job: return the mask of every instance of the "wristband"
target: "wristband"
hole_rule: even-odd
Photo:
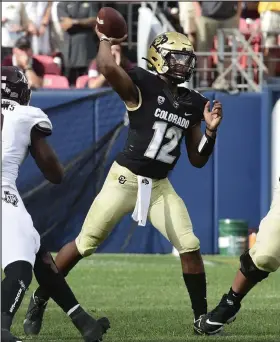
[[[214,148],[216,137],[212,137],[208,136],[206,132],[205,133],[202,137],[200,142],[198,146],[198,153],[202,156],[204,156],[209,157],[212,153]]]

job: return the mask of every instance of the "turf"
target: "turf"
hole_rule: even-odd
[[[227,326],[222,336],[204,337],[194,336],[192,328],[192,322],[193,318],[186,289],[182,281],[180,263],[176,257],[169,255],[96,255],[81,262],[68,277],[68,281],[79,300],[88,311],[99,317],[106,314],[111,321],[111,328],[103,342],[177,342],[200,341],[240,342],[245,341],[275,342],[280,341],[280,272],[274,274],[251,292],[250,296],[245,299],[242,310],[234,324]],[[213,308],[219,300],[222,294],[228,290],[238,265],[238,259],[218,256],[205,256],[207,274],[209,307]],[[43,329],[38,337],[33,337],[33,341],[82,341],[69,319],[54,303],[50,302],[45,317]],[[13,331],[19,336],[23,336],[22,324],[31,291],[37,285],[34,281],[15,320]]]

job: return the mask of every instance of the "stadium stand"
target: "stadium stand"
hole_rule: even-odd
[[[43,82],[43,86],[44,88],[53,89],[65,89],[69,88],[69,84],[68,79],[64,76],[57,75],[53,74],[45,74],[44,77]]]
[[[53,62],[53,57],[45,55],[37,55],[33,57],[35,57],[44,65],[45,71],[46,74],[55,75],[61,75],[61,70],[57,64]]]
[[[88,75],[85,75],[78,77],[76,81],[76,88],[81,89],[81,88],[85,88],[86,85],[89,79]]]

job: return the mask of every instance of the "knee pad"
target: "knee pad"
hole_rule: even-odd
[[[25,291],[27,290],[32,280],[32,273],[33,271],[32,266],[29,262],[25,261],[17,261],[12,263],[5,267],[4,272],[9,282],[19,281],[21,288]]]
[[[200,249],[200,242],[198,238],[192,232],[190,233],[183,235],[185,236],[180,237],[180,248],[174,247],[178,250],[179,254],[185,253],[192,252],[196,251]]]
[[[248,250],[240,256],[241,267],[240,270],[244,276],[254,284],[256,284],[269,276],[269,272],[261,270],[256,266],[251,257]]]

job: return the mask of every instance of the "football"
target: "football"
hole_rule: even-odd
[[[97,21],[96,25],[97,25],[98,30],[109,38],[122,38],[126,33],[127,35],[127,25],[125,20],[121,14],[116,10],[110,7],[102,7],[98,13],[96,21]]]

